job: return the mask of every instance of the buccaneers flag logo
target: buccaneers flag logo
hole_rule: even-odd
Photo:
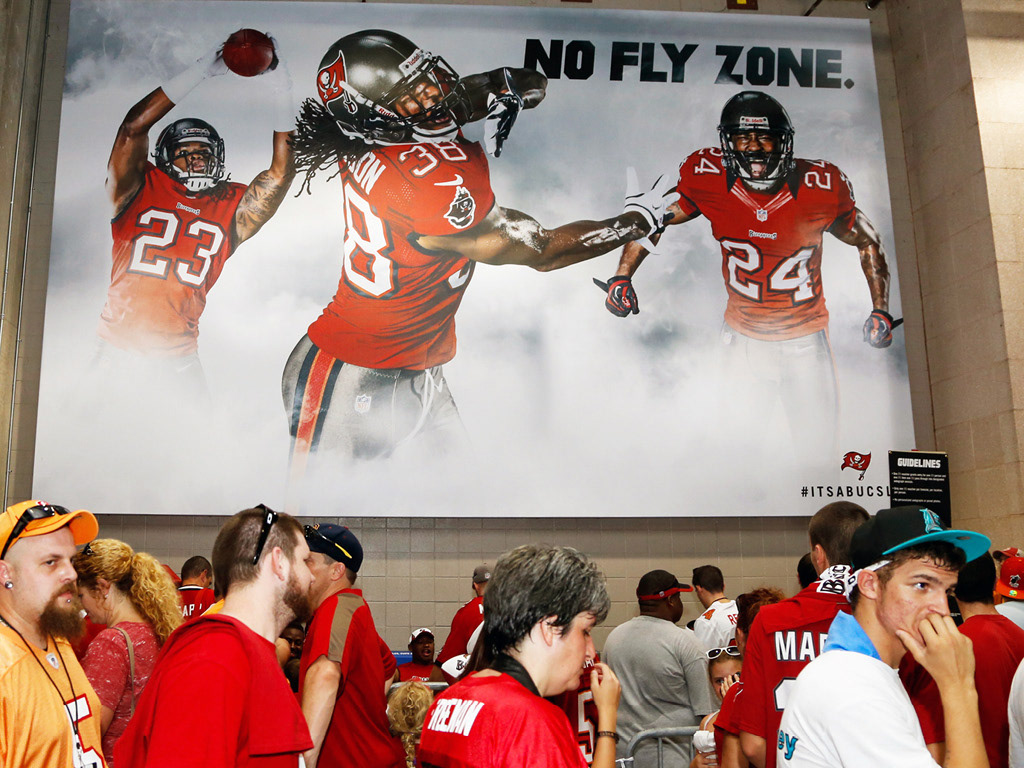
[[[863,454],[856,452],[849,452],[845,454],[840,470],[847,468],[852,468],[860,471],[859,480],[863,480],[866,471],[870,463],[871,458],[871,454]]]

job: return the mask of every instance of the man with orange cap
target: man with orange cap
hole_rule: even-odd
[[[78,596],[77,575],[70,561],[78,546],[94,540],[99,529],[95,517],[87,510],[71,510],[41,501],[31,500],[15,504],[0,514],[0,709],[0,765],[33,768],[101,768],[104,764],[101,751],[100,704],[68,642],[84,630],[82,605]]]

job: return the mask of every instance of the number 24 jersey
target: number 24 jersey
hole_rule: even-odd
[[[729,326],[749,337],[766,340],[785,340],[813,334],[828,326],[828,313],[822,288],[821,263],[823,232],[842,234],[850,230],[857,215],[852,187],[840,169],[826,161],[795,160],[796,169],[778,191],[765,193],[753,190],[737,179],[729,186],[720,148],[705,148],[694,153],[680,166],[679,205],[684,214],[700,213],[708,219],[722,250],[722,271],[729,294],[725,317]]]

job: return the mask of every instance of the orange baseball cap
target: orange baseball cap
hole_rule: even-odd
[[[76,545],[84,544],[94,540],[98,533],[98,523],[94,515],[86,510],[71,510],[39,500],[29,500],[9,506],[0,516],[0,539],[2,550],[0,557],[4,556],[13,544],[21,538],[49,534],[65,526],[70,528]]]

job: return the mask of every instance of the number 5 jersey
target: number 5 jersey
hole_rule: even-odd
[[[98,327],[99,337],[119,348],[148,355],[165,356],[183,356],[196,352],[199,319],[205,307],[207,293],[219,277],[226,261],[236,248],[232,235],[235,212],[246,189],[244,184],[229,182],[218,185],[208,193],[194,196],[186,194],[182,185],[148,162],[143,185],[127,207],[111,222],[113,239],[111,282]]]

